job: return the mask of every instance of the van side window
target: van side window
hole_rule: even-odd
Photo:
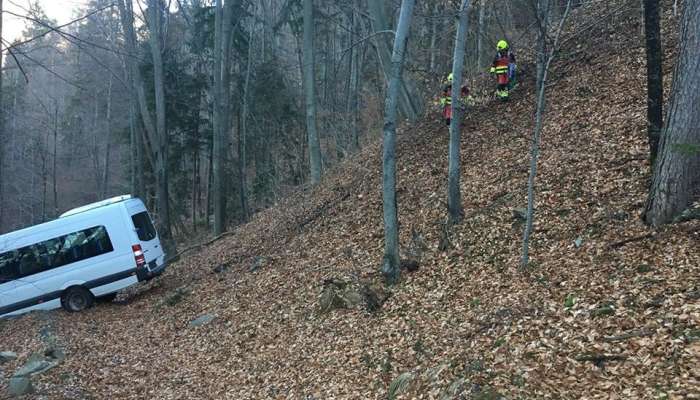
[[[24,277],[49,270],[110,252],[114,250],[106,229],[103,225],[90,228],[64,235],[0,254],[0,283]]]
[[[136,214],[131,217],[138,236],[139,240],[144,241],[149,241],[157,237],[156,231],[147,212],[144,211]]]
[[[16,250],[0,254],[0,284],[19,278],[19,252]]]

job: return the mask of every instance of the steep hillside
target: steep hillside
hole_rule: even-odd
[[[595,8],[577,10],[560,61],[556,64],[542,144],[531,268],[518,271],[522,229],[516,210],[525,206],[533,107],[532,84],[527,78],[508,104],[489,103],[476,106],[466,118],[462,143],[465,222],[451,229],[444,226],[447,160],[447,130],[435,115],[413,126],[402,126],[398,148],[399,200],[402,245],[407,256],[421,254],[418,271],[404,273],[400,286],[377,290],[382,244],[380,142],[370,146],[328,174],[319,188],[300,192],[210,246],[188,253],[158,281],[79,315],[56,312],[0,322],[0,350],[17,351],[20,359],[2,365],[3,384],[30,354],[54,342],[65,349],[67,359],[34,382],[43,398],[289,399],[385,399],[391,382],[405,372],[403,398],[435,398],[460,391],[463,398],[628,398],[693,398],[700,386],[700,222],[693,221],[652,232],[639,221],[650,171],[646,160],[644,55],[637,20],[629,15],[631,0],[618,10],[595,2]],[[375,295],[379,310],[364,306],[321,312],[319,303],[337,280]],[[206,325],[191,326],[192,319],[209,314],[216,317]],[[676,21],[668,15],[665,21],[669,40]],[[619,62],[625,51],[625,70],[610,66]],[[669,46],[668,67],[673,57],[673,46]]]

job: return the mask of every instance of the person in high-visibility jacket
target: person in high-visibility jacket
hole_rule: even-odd
[[[492,65],[490,72],[496,75],[498,85],[496,93],[497,96],[502,99],[507,99],[509,96],[509,92],[515,85],[516,61],[515,56],[509,47],[508,43],[504,40],[500,40],[497,44],[497,52]]]
[[[442,95],[440,99],[440,103],[443,108],[443,117],[445,120],[447,125],[449,126],[451,121],[452,115],[452,89],[453,75],[454,74],[450,73],[445,80],[445,84]],[[461,88],[460,95],[461,105],[462,107],[469,103],[471,100],[467,86],[463,85]]]

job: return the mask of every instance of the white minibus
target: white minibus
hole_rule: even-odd
[[[91,306],[96,298],[113,299],[117,291],[161,274],[166,266],[165,255],[156,230],[143,201],[128,195],[123,195],[67,211],[55,220],[8,233],[0,236],[0,316],[19,314],[34,310],[48,310],[62,307],[71,312],[81,311]]]

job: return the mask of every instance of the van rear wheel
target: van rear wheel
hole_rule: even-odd
[[[67,289],[61,297],[61,303],[64,309],[70,312],[77,312],[82,311],[92,306],[94,302],[94,297],[88,289],[80,286],[74,286]]]

